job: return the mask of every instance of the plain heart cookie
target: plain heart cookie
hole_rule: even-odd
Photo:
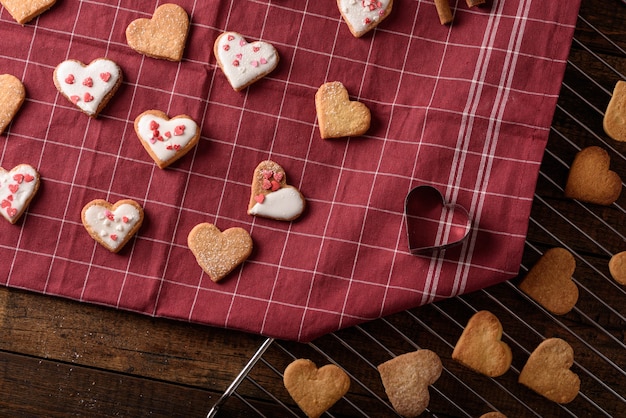
[[[545,252],[520,283],[519,288],[530,297],[549,311],[555,314],[560,315],[568,313],[575,305],[578,299],[579,293],[578,286],[571,280],[576,267],[576,263],[573,255],[567,250],[563,248],[551,248]]]
[[[148,110],[139,115],[135,120],[134,125],[136,133],[141,143],[149,154],[157,164],[159,168],[165,168],[182,157],[198,143],[200,136],[200,130],[196,122],[186,115],[179,115],[170,119],[165,113],[157,110]]]
[[[336,81],[323,84],[318,90],[315,95],[315,103],[320,133],[322,139],[349,137],[362,135],[369,129],[371,121],[371,115],[370,111],[363,103],[356,101],[351,101],[347,90],[341,82]]]
[[[619,80],[615,85],[612,96],[607,106],[603,120],[603,129],[608,136],[617,141],[626,142],[626,81]]]
[[[214,43],[214,53],[218,65],[222,70],[231,86],[236,91],[240,91],[267,75],[275,69],[279,61],[279,56],[274,46],[266,42],[261,41],[249,42],[240,34],[235,32],[224,32],[218,36]]]
[[[297,219],[303,212],[305,208],[305,198],[298,189],[287,184],[286,175],[284,169],[278,164],[270,160],[267,160],[262,162],[255,168],[252,181],[251,192],[247,213],[250,215],[260,216],[277,220],[288,221]]]
[[[503,375],[509,368],[512,362],[512,353],[510,347],[501,340],[503,332],[502,326],[497,317],[488,311],[479,311],[471,317],[456,344],[452,354],[452,358],[467,367],[477,372],[490,377],[495,377]]]
[[[421,349],[416,351],[401,355],[379,365],[378,368],[385,391],[393,407],[397,413],[407,418],[417,417],[426,409],[430,401],[428,387],[437,381],[441,374],[443,367],[439,355],[429,350]]]
[[[531,389],[537,393],[554,402],[563,404],[571,402],[577,395],[580,389],[580,377],[570,370],[574,360],[574,353],[572,347],[564,340],[557,338],[549,338],[539,344],[529,357],[518,378],[519,383]]]
[[[222,232],[215,225],[208,223],[202,223],[195,226],[188,235],[188,246],[194,255],[199,265],[210,278],[213,282],[217,282],[225,277],[250,256],[253,248],[253,242],[249,233],[242,228],[237,227],[229,228]]]
[[[0,133],[1,135],[10,123],[21,107],[25,99],[25,88],[22,82],[16,77],[10,74],[2,74],[0,77]]]
[[[28,164],[21,164],[8,171],[0,166],[0,212],[4,218],[8,220],[11,224],[15,224],[38,191],[40,182],[40,176],[37,170]]]
[[[119,252],[128,241],[134,236],[141,226],[144,218],[143,208],[137,203],[130,199],[124,199],[112,204],[105,200],[97,199],[86,204],[83,208],[81,214],[82,223],[91,237],[97,242],[113,253]]]
[[[288,365],[284,372],[283,382],[285,387],[292,398],[306,415],[310,418],[315,418],[320,417],[323,413],[329,409],[348,392],[350,385],[350,378],[343,370],[332,364],[328,364],[318,369],[316,364],[310,360],[306,359],[297,359]]]
[[[351,33],[357,38],[362,36],[380,24],[391,12],[393,4],[393,0],[337,0],[337,6]]]
[[[0,2],[11,15],[19,24],[23,25],[27,23],[52,7],[56,2],[56,0],[0,0]]]
[[[126,31],[127,44],[134,50],[149,57],[174,61],[181,61],[182,59],[190,24],[188,15],[182,7],[175,4],[163,4],[156,9],[151,19],[142,18],[135,20],[128,25]]]
[[[610,164],[610,157],[606,150],[596,146],[592,146],[583,149],[576,155],[570,169],[565,189],[565,196],[569,198],[576,199],[585,202],[601,205],[610,205],[616,201],[621,193],[622,187],[622,181],[618,174],[613,171],[609,170]]]
[[[90,117],[96,117],[114,95],[122,82],[122,71],[116,63],[106,58],[99,58],[86,65],[76,60],[67,60],[60,63],[56,68],[53,75],[53,81],[59,92]]]

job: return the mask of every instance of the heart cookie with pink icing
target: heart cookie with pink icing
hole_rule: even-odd
[[[144,218],[143,208],[133,200],[127,199],[119,200],[114,205],[102,199],[95,199],[85,205],[82,210],[81,215],[82,222],[85,228],[91,237],[111,252],[116,253],[120,251],[123,247],[135,234],[141,226]]]
[[[305,208],[305,201],[304,197],[297,188],[287,184],[285,172],[283,168],[273,161],[268,160],[260,163],[255,169],[252,183],[250,199],[247,214],[279,220],[289,221],[294,220],[302,214]]]
[[[54,83],[59,92],[85,113],[92,117],[96,117],[114,95],[122,82],[122,71],[116,63],[106,58],[99,58],[86,65],[76,60],[67,60],[60,63],[55,70],[53,76]]]
[[[36,169],[27,164],[21,164],[8,171],[0,166],[0,212],[4,218],[8,220],[11,224],[15,224],[36,194],[38,190],[40,182],[40,176]]]
[[[269,43],[260,41],[248,42],[241,34],[234,32],[223,32],[216,40],[214,44],[214,52],[217,62],[234,90],[240,91],[260,79],[264,77],[275,69],[279,61],[279,56],[275,48]]]
[[[138,137],[146,150],[160,168],[165,168],[182,157],[198,143],[200,136],[200,130],[195,121],[186,115],[179,115],[170,119],[165,113],[157,110],[149,110],[144,112],[135,119],[134,126]]]
[[[337,0],[337,6],[351,33],[357,38],[362,36],[377,26],[391,13],[393,0]]]

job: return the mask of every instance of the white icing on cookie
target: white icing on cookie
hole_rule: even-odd
[[[279,220],[290,220],[296,218],[303,212],[305,203],[299,191],[293,187],[286,186],[279,189],[266,195],[262,203],[257,203],[247,212],[252,215],[257,215]]]
[[[102,241],[108,247],[113,250],[117,249],[122,243],[126,242],[127,236],[141,219],[140,211],[134,206],[130,204],[121,204],[113,211],[101,205],[94,204],[88,207],[84,214],[83,220]]]
[[[92,116],[96,114],[101,106],[104,100],[112,91],[118,87],[122,76],[121,71],[117,64],[110,60],[103,58],[92,61],[89,65],[84,66],[81,62],[74,60],[67,60],[60,63],[56,68],[54,75],[54,81],[59,91],[78,107],[86,113]]]
[[[14,223],[33,197],[38,189],[39,183],[39,175],[35,169],[31,166],[26,164],[21,164],[9,171],[0,168],[0,212],[5,219],[12,223]]]
[[[185,117],[177,117],[168,120],[150,113],[146,113],[140,116],[136,125],[137,129],[137,133],[140,138],[152,151],[157,158],[163,162],[167,162],[176,156],[177,153],[185,149],[189,142],[197,136],[198,128],[196,122],[189,118]]]
[[[388,13],[388,8],[392,0],[338,0],[338,5],[342,15],[352,28],[353,33],[362,34],[377,25],[381,20],[385,18]]]

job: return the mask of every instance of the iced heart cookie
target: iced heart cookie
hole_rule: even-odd
[[[279,61],[279,56],[277,51],[271,44],[261,41],[251,42],[247,42],[242,35],[235,32],[224,32],[216,38],[214,45],[214,53],[218,65],[222,70],[230,84],[235,91],[240,91],[268,74],[275,69]]]
[[[114,95],[122,82],[122,71],[116,63],[106,58],[99,58],[86,65],[76,60],[65,60],[57,66],[53,75],[54,83],[59,92],[85,113],[92,117],[96,117]]]
[[[374,28],[379,24],[391,13],[393,0],[337,0],[338,8],[350,31],[357,38],[362,36]]]
[[[24,25],[50,8],[56,3],[56,0],[0,0],[0,2],[17,22],[22,25]]]
[[[350,385],[350,378],[343,370],[332,364],[328,364],[318,369],[315,363],[307,359],[297,359],[288,365],[284,372],[283,382],[285,387],[292,398],[309,418],[318,418],[348,392]]]
[[[40,176],[36,169],[27,164],[21,164],[8,171],[0,166],[0,212],[4,218],[8,220],[11,224],[15,224],[27,207],[37,192],[40,184]]]
[[[606,134],[616,141],[626,142],[626,81],[619,80],[615,85],[612,96],[607,106],[603,121],[603,127]]]
[[[283,168],[273,161],[268,160],[262,162],[255,168],[252,182],[250,199],[247,214],[254,215],[279,220],[289,221],[294,220],[302,214],[305,208],[305,199],[298,189],[287,184],[285,172]]]
[[[183,54],[189,30],[189,18],[186,12],[182,7],[175,4],[163,4],[156,9],[151,19],[142,18],[135,20],[128,25],[126,31],[126,37],[128,45],[137,52],[153,58],[170,60],[171,61],[182,61]]]
[[[426,409],[430,401],[428,386],[436,382],[440,377],[443,367],[439,355],[429,350],[421,349],[416,351],[401,355],[379,365],[378,368],[385,391],[393,407],[397,413],[407,418],[417,417]]]
[[[592,146],[579,151],[575,157],[570,169],[565,189],[565,195],[566,197],[600,205],[610,205],[617,200],[621,192],[622,186],[622,182],[618,174],[613,171],[609,170],[610,162],[610,155],[603,149],[596,146]]]
[[[503,332],[502,326],[497,317],[488,311],[479,311],[471,317],[455,346],[452,354],[452,358],[467,367],[477,372],[490,377],[495,377],[503,375],[509,368],[512,362],[512,353],[510,347],[501,340]]]
[[[553,248],[546,251],[536,264],[529,271],[520,284],[519,288],[530,297],[549,311],[558,315],[566,314],[574,307],[578,299],[579,293],[578,288],[572,280],[572,276],[576,267],[576,263],[572,254],[564,248]]]
[[[217,282],[225,277],[248,258],[252,251],[253,247],[253,242],[249,233],[244,229],[237,227],[229,228],[222,232],[215,225],[208,223],[202,223],[195,226],[188,235],[188,245],[200,266],[213,282]]]
[[[17,113],[21,107],[25,99],[25,90],[24,86],[20,80],[14,76],[9,74],[2,74],[0,77],[0,133],[1,135]]]
[[[518,378],[518,382],[554,402],[561,403],[569,403],[576,397],[580,389],[580,378],[570,370],[574,360],[574,353],[572,347],[564,340],[557,338],[550,338],[541,342],[531,354],[521,372]]]
[[[157,110],[148,110],[139,115],[135,120],[134,125],[137,135],[146,150],[160,168],[165,168],[183,156],[196,145],[200,137],[200,130],[195,121],[186,115],[179,115],[170,119],[165,113]]]
[[[347,137],[363,135],[370,128],[371,114],[369,110],[364,104],[357,101],[350,101],[348,91],[340,81],[324,83],[315,94],[315,104],[321,137],[325,139]]]
[[[141,226],[144,218],[143,208],[133,200],[127,199],[120,200],[113,204],[101,199],[96,199],[86,204],[83,208],[81,214],[82,223],[89,234],[92,238],[113,253],[117,253],[135,234]]]

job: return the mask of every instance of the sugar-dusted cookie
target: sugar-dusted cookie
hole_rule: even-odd
[[[90,117],[96,117],[114,95],[122,82],[122,70],[115,62],[105,58],[99,58],[86,65],[76,60],[67,60],[60,63],[56,68],[53,74],[53,81],[59,92]]]
[[[348,392],[350,385],[350,377],[340,368],[332,364],[328,364],[318,369],[316,364],[307,359],[297,359],[288,365],[284,372],[283,382],[285,387],[292,398],[309,418],[318,418]]]
[[[213,282],[217,282],[225,277],[250,256],[253,248],[253,242],[249,233],[242,228],[237,227],[229,228],[222,232],[215,225],[208,223],[202,223],[195,226],[188,235],[188,245],[200,266],[210,278]]]
[[[49,9],[56,3],[56,0],[0,0],[0,2],[11,15],[19,24],[24,25]]]
[[[503,375],[509,368],[512,362],[512,353],[510,347],[501,340],[503,332],[502,326],[497,317],[488,311],[479,311],[471,317],[457,342],[452,354],[452,358],[467,367],[477,372],[490,377],[495,377]]]
[[[267,160],[262,162],[255,168],[252,181],[250,197],[247,214],[254,215],[279,220],[289,221],[294,220],[302,214],[305,208],[305,199],[298,189],[292,186],[287,184],[285,171],[280,165],[270,160]]]
[[[326,83],[321,86],[316,93],[315,98],[315,103],[320,133],[321,137],[325,139],[347,137],[363,135],[370,128],[371,116],[370,110],[363,103],[356,101],[351,101],[347,90],[341,82],[336,81]]]
[[[275,69],[279,61],[279,56],[274,46],[269,43],[261,41],[249,42],[240,34],[235,32],[225,32],[218,36],[214,43],[214,53],[218,65],[222,70],[230,84],[235,91],[240,91],[267,75]]]
[[[549,338],[539,344],[529,357],[518,378],[518,382],[554,402],[561,403],[569,403],[576,397],[580,389],[580,378],[570,369],[574,361],[574,353],[572,347],[564,340],[557,338]]]
[[[126,29],[126,37],[128,45],[137,52],[153,58],[162,59],[173,61],[180,61],[182,60],[190,25],[189,18],[186,12],[181,6],[174,4],[163,4],[156,9],[151,19],[144,18],[136,19],[129,24]]]
[[[4,218],[8,220],[12,224],[16,223],[38,191],[40,182],[40,176],[37,170],[28,164],[21,164],[8,171],[0,166],[0,212]]]
[[[82,223],[91,237],[97,242],[113,253],[119,252],[122,248],[136,233],[141,226],[144,218],[144,212],[142,207],[134,201],[129,199],[118,200],[114,205],[102,199],[95,199],[86,204],[83,208],[81,214]]]
[[[165,168],[183,156],[196,145],[200,137],[200,130],[195,121],[186,115],[179,115],[170,119],[164,112],[157,110],[148,110],[139,115],[135,120],[134,124],[135,130],[140,141],[146,150],[160,168]]]
[[[337,6],[351,33],[357,38],[362,36],[380,24],[391,12],[393,4],[393,0],[337,0]]]
[[[600,205],[610,205],[616,201],[621,193],[622,187],[622,181],[618,174],[613,171],[609,170],[610,162],[610,157],[606,150],[596,146],[592,146],[583,149],[576,155],[570,169],[565,189],[565,195],[566,197]]]
[[[21,107],[25,99],[26,94],[24,85],[18,78],[10,74],[2,74],[0,77],[0,133],[1,135],[10,123]]]
[[[606,134],[616,141],[626,142],[626,81],[619,80],[615,85],[612,96],[607,106],[603,121],[603,127]]]
[[[393,407],[397,413],[407,418],[417,417],[426,409],[430,401],[428,387],[438,380],[443,368],[440,358],[436,353],[426,349],[421,349],[416,351],[400,355],[377,366],[386,393]]]

